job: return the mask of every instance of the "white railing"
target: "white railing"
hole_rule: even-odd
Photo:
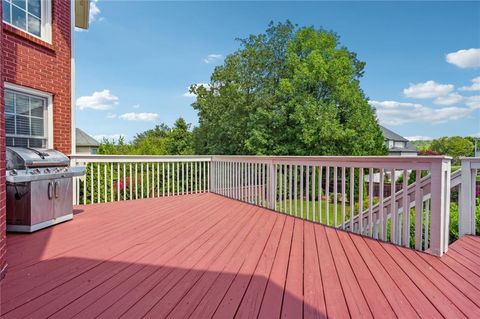
[[[452,181],[452,185],[457,186],[459,190],[458,195],[459,221],[459,236],[467,234],[475,235],[476,221],[476,185],[477,173],[480,168],[480,157],[475,158],[461,158],[461,169],[456,179]]]
[[[347,230],[420,250],[426,250],[436,255],[442,255],[448,249],[449,233],[450,183],[450,157],[355,157],[227,156],[128,156],[72,155],[72,165],[86,166],[86,173],[84,177],[74,179],[74,204],[85,204],[205,192],[211,192],[326,225]],[[400,184],[390,181],[395,180],[401,175],[404,181]],[[462,198],[470,196],[462,192]]]
[[[211,191],[229,197],[265,207],[284,213],[330,226],[341,228],[383,240],[422,250],[429,250],[432,254],[441,255],[448,249],[450,194],[450,158],[444,157],[296,157],[212,156]],[[385,197],[385,186],[392,176],[398,177],[399,172],[403,178],[403,183],[399,188],[394,181],[388,185],[391,196]],[[414,182],[409,183],[409,177],[413,170]],[[374,184],[378,185],[377,197],[374,193]],[[425,177],[422,184],[422,175],[429,175],[427,184]]]
[[[420,182],[418,184],[416,181],[408,185],[407,199],[410,209],[414,208],[416,200],[414,192],[419,188],[423,197],[425,204],[423,213],[425,214],[425,222],[428,223],[429,217],[428,218],[429,210],[430,192],[431,178],[430,174],[420,178]],[[458,200],[458,207],[460,207],[462,199],[461,192],[461,177],[462,173],[461,169],[451,173],[450,184],[450,189],[452,190],[458,187],[459,191]],[[429,234],[425,226],[423,234],[423,241],[421,237],[423,233],[419,230],[416,230],[416,236],[420,236],[416,240],[415,248],[418,250],[425,250],[429,248],[426,246],[429,242],[428,238]],[[469,232],[462,232],[461,228],[463,224],[459,224],[459,232],[460,236],[467,234],[475,234],[474,230],[475,228],[475,215],[473,215],[472,225],[469,224],[470,220],[466,223],[470,228]],[[358,223],[359,216],[365,217],[368,213],[368,211],[364,210],[361,215],[354,216],[353,221],[348,219],[343,227],[348,230],[352,228],[348,226],[352,223]],[[404,201],[404,196],[405,192],[403,190],[399,190],[395,195],[396,202],[399,203]],[[465,194],[474,205],[476,204],[475,192]],[[378,203],[373,206],[373,212],[374,216],[377,215],[380,210],[381,205]],[[384,207],[388,206],[392,198],[388,197],[384,199]],[[468,185],[475,188],[475,180],[471,179],[474,185]],[[476,207],[471,207],[474,211]],[[420,223],[415,226],[419,227]],[[467,214],[463,213],[464,217]],[[391,211],[388,208],[387,211]]]
[[[73,178],[73,198],[74,204],[87,204],[164,196],[179,195],[205,192],[209,191],[209,174],[211,157],[207,156],[136,156],[102,155],[71,155],[71,166],[85,166],[86,172],[85,176]]]

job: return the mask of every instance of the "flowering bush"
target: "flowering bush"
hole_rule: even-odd
[[[120,189],[118,190],[123,190],[129,187],[128,183],[128,179],[129,177],[127,175],[125,182],[123,180],[117,181],[116,179],[113,183],[113,187],[115,190]]]

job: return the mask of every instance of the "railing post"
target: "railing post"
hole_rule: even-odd
[[[450,174],[451,160],[445,158],[440,161],[432,163],[431,174],[431,212],[430,235],[430,253],[437,256],[441,256],[448,250],[449,236],[450,201]]]
[[[209,174],[209,187],[208,191],[213,193],[217,193],[216,190],[216,163],[212,156],[210,163]]]
[[[475,196],[476,174],[476,170],[472,168],[470,160],[466,159],[462,159],[461,166],[461,183],[459,186],[459,205],[459,237],[468,234],[475,234],[475,227],[476,223],[475,218]]]
[[[77,178],[79,177],[74,177],[72,180],[72,184],[73,198],[72,196],[73,205],[77,205]],[[69,164],[73,167],[76,167],[77,165],[77,161],[74,159],[72,159],[70,160],[71,164]]]
[[[204,183],[205,186],[206,184],[206,191],[208,192],[212,192],[211,186],[212,184],[213,179],[212,178],[213,157],[211,157],[210,160],[205,162],[205,168],[203,168],[207,171],[205,175],[205,171],[203,175],[207,177],[207,179]]]
[[[268,172],[268,180],[269,200],[269,208],[273,210],[275,210],[276,206],[276,178],[275,165],[273,161],[268,164],[269,169]]]

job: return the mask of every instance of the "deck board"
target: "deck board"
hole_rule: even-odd
[[[424,318],[431,317],[441,317],[440,313],[430,301],[400,267],[390,255],[389,255],[378,241],[363,238],[363,239],[377,259],[382,265],[393,281],[399,288],[414,308],[420,317]]]
[[[270,275],[267,279],[267,285],[264,294],[262,304],[260,305],[259,318],[278,318],[280,317],[283,298],[288,265],[292,241],[295,219],[288,218],[281,238],[279,242],[278,252],[277,252]]]
[[[353,270],[349,262],[346,254],[336,233],[332,229],[328,229],[327,232],[328,243],[331,251],[334,252],[333,258],[336,268],[345,299],[346,303],[348,306],[349,312],[352,317],[373,318],[367,302],[356,278]]]
[[[304,223],[301,219],[295,220],[294,232],[293,236],[286,281],[284,293],[281,318],[299,318],[303,317],[303,281],[304,275],[303,270],[304,252],[303,248],[304,246],[303,235],[304,231],[303,227]]]
[[[303,312],[304,318],[324,318],[326,314],[326,309],[324,291],[320,269],[319,259],[314,231],[313,223],[305,222],[304,229],[304,250],[305,254],[304,263],[304,301],[303,305],[304,309]]]
[[[31,234],[7,234],[7,261],[9,265],[7,275],[1,283],[1,318],[91,318],[95,317],[156,318],[244,318],[407,317],[480,317],[480,238],[466,235],[453,244],[446,256],[441,258],[302,220],[213,194],[196,194],[132,201],[78,206],[74,220]]]

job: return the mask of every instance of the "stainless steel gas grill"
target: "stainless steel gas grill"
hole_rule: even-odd
[[[69,167],[70,159],[62,153],[55,150],[14,147],[7,147],[6,157],[7,209],[7,231],[32,232],[73,218],[72,185],[72,177],[84,175],[85,167]]]

